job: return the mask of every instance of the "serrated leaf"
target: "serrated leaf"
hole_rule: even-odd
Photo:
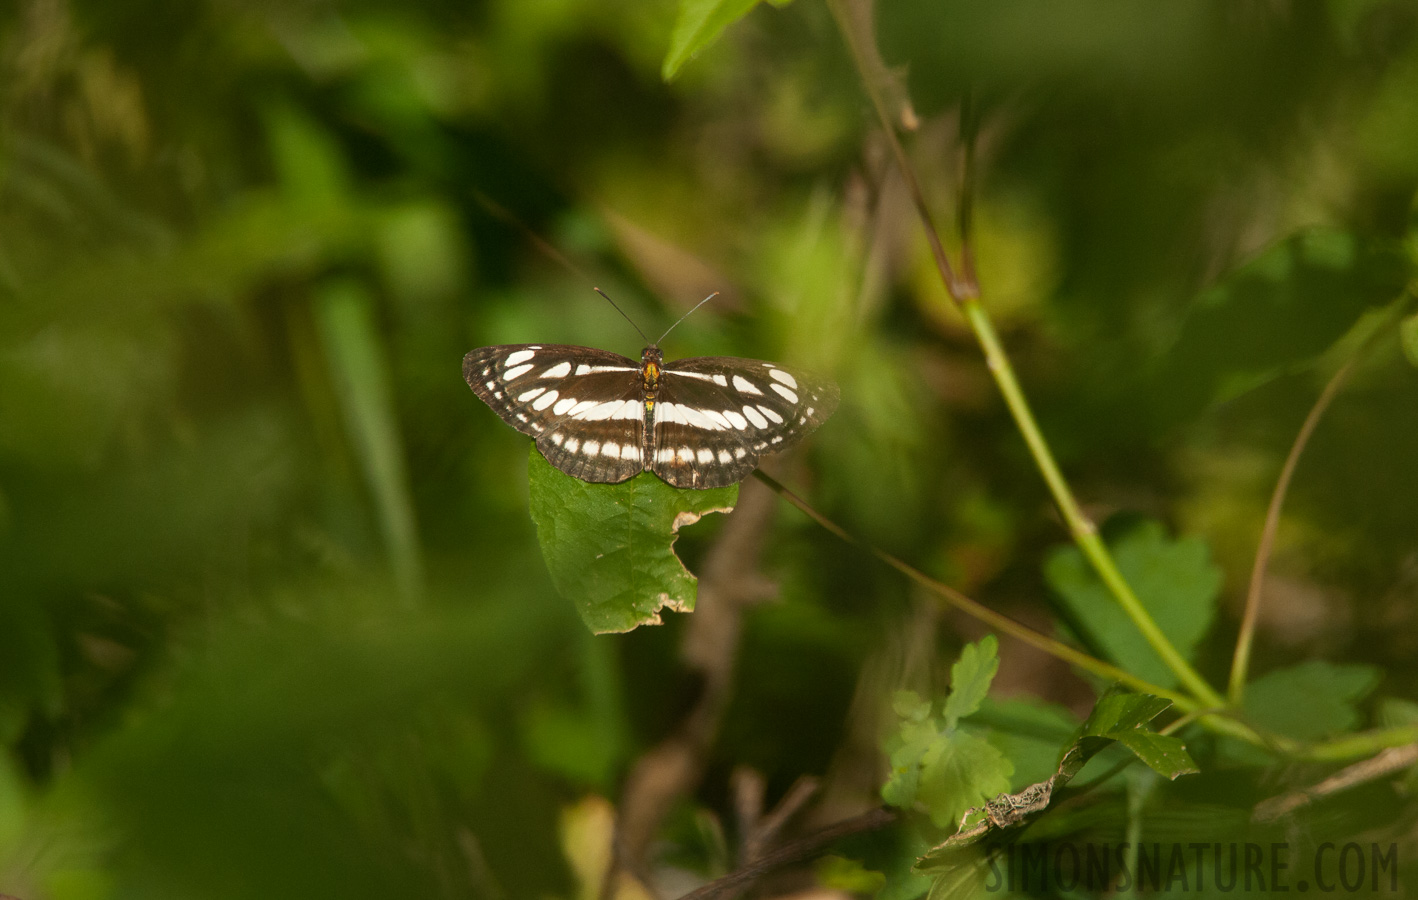
[[[665,81],[671,81],[685,64],[717,39],[727,27],[745,16],[758,4],[759,0],[680,0],[678,16],[671,36],[670,47],[662,67],[662,76]],[[779,2],[773,5],[786,5]]]
[[[959,660],[952,666],[951,689],[943,710],[947,729],[953,729],[960,719],[975,713],[980,707],[998,670],[997,639],[991,633],[978,642],[964,646]]]
[[[923,721],[930,716],[931,704],[920,697],[916,692],[907,690],[896,691],[893,697],[893,709],[897,716],[906,721],[919,722]]]
[[[1200,538],[1169,539],[1160,523],[1145,522],[1128,532],[1111,547],[1118,568],[1165,635],[1186,659],[1190,657],[1212,622],[1223,573],[1211,562],[1208,547]],[[1176,676],[1157,656],[1076,548],[1069,546],[1053,551],[1044,567],[1047,580],[1081,626],[1107,655],[1130,673],[1162,686],[1176,685]]]
[[[1133,730],[1113,733],[1109,735],[1131,751],[1145,764],[1154,771],[1172,780],[1186,774],[1196,774],[1199,770],[1180,739],[1138,728]]]
[[[979,712],[965,720],[967,724],[987,729],[986,737],[1016,766],[1011,787],[1015,790],[1046,779],[1056,771],[1059,759],[1059,748],[1069,742],[1081,724],[1077,716],[1064,707],[1025,697],[1000,701],[986,699]]]
[[[584,623],[595,633],[625,632],[645,624],[659,624],[662,607],[685,613],[693,610],[697,592],[697,579],[687,571],[672,549],[680,528],[711,512],[729,512],[736,504],[738,485],[708,490],[678,490],[647,472],[619,485],[593,484],[570,477],[551,466],[532,445],[529,460],[530,507],[543,555],[558,592],[575,603]]]
[[[1153,377],[1154,414],[1177,420],[1188,418],[1210,404],[1233,397],[1317,356],[1341,338],[1367,309],[1385,304],[1400,293],[1413,268],[1397,241],[1364,238],[1352,233],[1317,227],[1296,234],[1272,246],[1225,276],[1224,280],[1200,297],[1174,345],[1163,359]]]
[[[1378,685],[1380,670],[1368,665],[1330,663],[1322,660],[1311,660],[1295,666],[1270,672],[1246,686],[1243,706],[1247,719],[1259,728],[1299,740],[1312,740],[1354,729],[1360,722],[1356,705]]]
[[[1171,705],[1171,701],[1148,694],[1122,691],[1113,689],[1104,693],[1095,704],[1094,708],[1081,728],[1081,735],[1105,735],[1109,733],[1132,729],[1146,724]]]
[[[983,738],[964,730],[957,730],[950,738],[937,741],[922,758],[917,800],[925,806],[933,822],[939,827],[947,827],[958,822],[969,808],[983,804],[987,799],[1008,790],[1013,766],[996,748]]]
[[[1101,697],[1090,716],[1062,751],[1055,773],[1051,777],[1014,793],[1001,793],[963,815],[956,833],[923,856],[917,865],[917,871],[936,871],[953,867],[973,846],[992,832],[1021,826],[1048,808],[1056,790],[1067,784],[1093,756],[1114,743],[1121,743],[1151,768],[1170,778],[1198,771],[1181,741],[1149,731],[1145,724],[1170,705],[1170,701],[1146,694],[1127,692],[1113,687]]]

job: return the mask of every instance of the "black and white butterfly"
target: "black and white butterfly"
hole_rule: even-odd
[[[567,474],[592,483],[618,483],[648,469],[673,487],[703,489],[726,486],[744,480],[762,457],[790,447],[825,421],[838,406],[838,388],[830,381],[772,363],[732,357],[697,357],[665,363],[657,341],[644,348],[639,362],[611,352],[573,345],[526,344],[483,347],[465,355],[462,372],[471,389],[509,425],[533,437],[547,461]]]

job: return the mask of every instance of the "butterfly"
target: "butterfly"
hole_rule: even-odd
[[[639,362],[608,351],[572,345],[542,344],[497,345],[473,350],[463,358],[463,376],[476,395],[513,428],[534,438],[545,459],[565,474],[593,483],[619,483],[648,470],[675,488],[707,489],[735,484],[750,475],[762,456],[788,449],[823,423],[834,411],[840,398],[837,386],[827,379],[769,362],[732,357],[698,357],[665,362],[657,340],[643,348]]]

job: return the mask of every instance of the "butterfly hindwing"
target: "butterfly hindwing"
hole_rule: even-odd
[[[639,384],[639,364],[627,358],[607,351],[577,346],[576,345],[498,345],[472,351],[464,357],[463,370],[465,379],[474,392],[508,424],[519,431],[539,438],[583,401],[617,400]]]
[[[500,345],[473,350],[464,359],[464,377],[470,386],[507,424],[537,439],[538,448],[552,465],[571,476],[590,482],[611,483],[623,481],[642,471],[643,415],[640,399],[640,365],[634,361],[611,352],[571,345]]]
[[[595,483],[620,483],[643,471],[644,417],[638,382],[618,399],[590,404],[589,400],[574,406],[537,439],[538,448],[551,464],[572,477]]]
[[[654,411],[654,458],[649,467],[666,482],[676,487],[704,489],[741,482],[756,466],[760,456],[785,450],[821,424],[836,408],[839,392],[832,382],[771,363],[738,358],[700,357],[674,361],[666,365],[660,380],[660,395]]]

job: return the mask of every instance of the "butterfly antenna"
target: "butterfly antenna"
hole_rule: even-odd
[[[614,302],[603,290],[598,287],[592,289],[599,294],[611,304],[613,308],[623,316],[641,336],[646,343],[650,343],[649,339],[633,320],[617,305]]]
[[[718,296],[719,292],[715,291],[682,316],[655,342],[657,345],[665,339],[671,331],[691,315],[695,311],[706,303]]]

